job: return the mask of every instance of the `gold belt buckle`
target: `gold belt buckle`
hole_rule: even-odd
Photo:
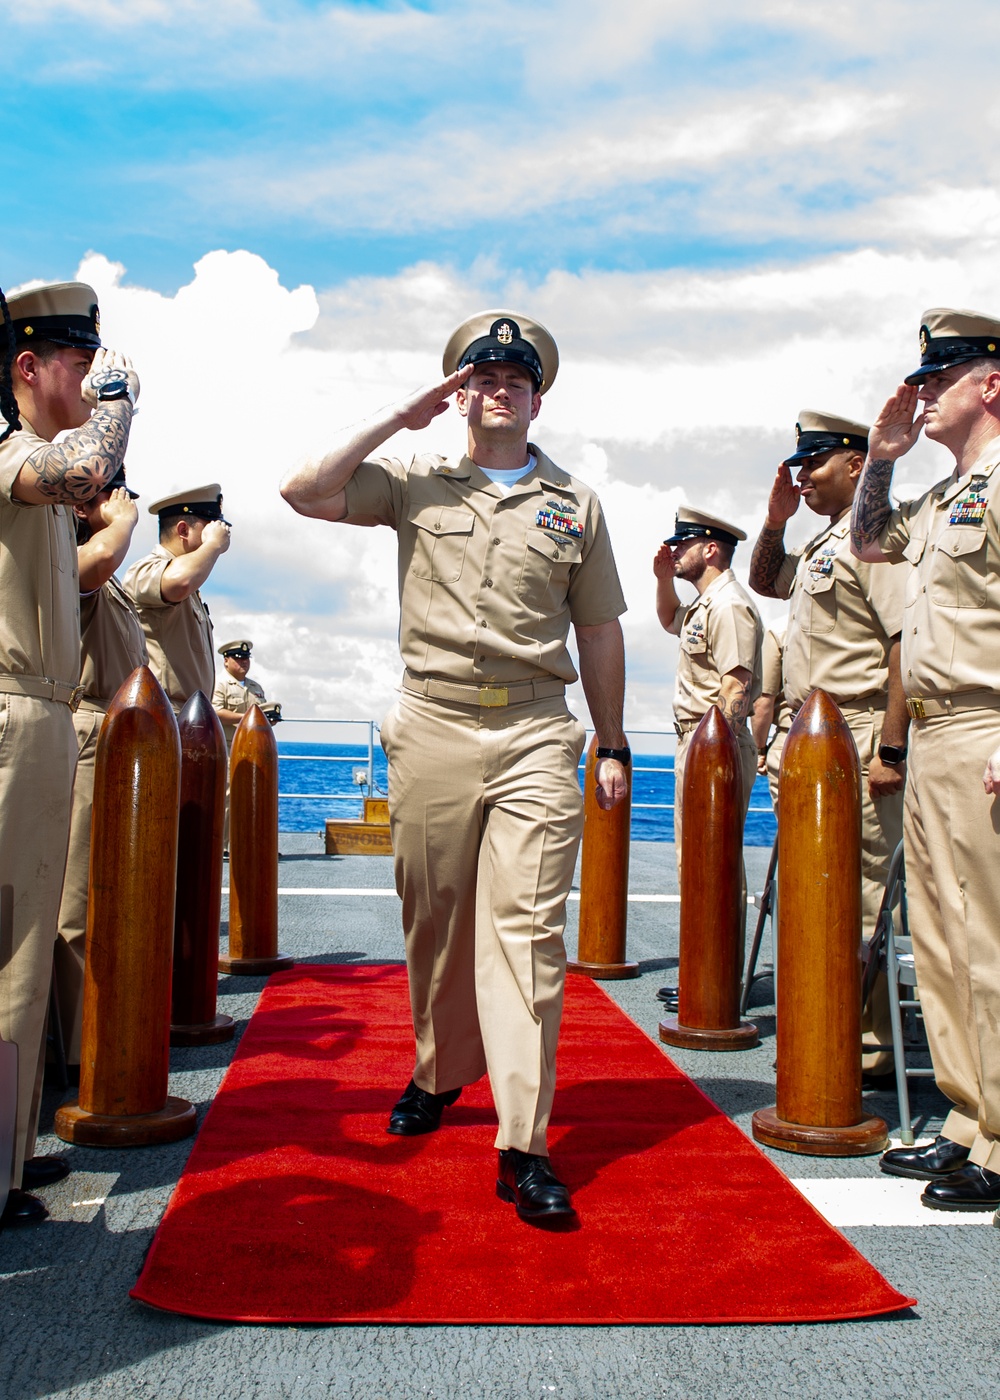
[[[479,689],[478,702],[480,707],[506,707],[508,703],[508,687],[504,686],[494,687],[482,685]]]
[[[925,706],[922,697],[908,697],[906,700],[906,708],[911,718],[922,720],[926,718]]]

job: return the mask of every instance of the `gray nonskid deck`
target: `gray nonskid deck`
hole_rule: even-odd
[[[268,1327],[208,1324],[143,1308],[127,1296],[192,1143],[116,1152],[72,1147],[44,1136],[38,1150],[66,1152],[75,1168],[71,1178],[43,1193],[53,1217],[45,1227],[0,1233],[3,1335],[0,1394],[4,1400],[44,1397],[150,1396],[165,1400],[281,1400],[302,1397],[454,1396],[514,1397],[779,1396],[922,1397],[985,1392],[994,1371],[1000,1309],[996,1285],[1000,1232],[959,1223],[947,1215],[928,1228],[880,1227],[845,1229],[847,1236],[899,1289],[920,1299],[914,1314],[850,1323],[760,1327]],[[403,950],[389,859],[323,856],[317,836],[283,834],[280,876],[280,895],[281,949],[307,962],[402,960]],[[671,1056],[746,1132],[754,1109],[774,1102],[774,1014],[771,981],[758,982],[750,1011],[762,1034],[758,1049],[726,1055],[671,1050]],[[640,978],[603,986],[654,1040],[660,1013],[656,987],[677,980],[678,904],[635,901],[629,905],[629,956],[640,960]],[[171,1091],[194,1100],[203,1116],[232,1056],[233,1044],[172,1051]],[[631,893],[677,893],[673,846],[638,843],[631,848]],[[835,1161],[767,1153],[791,1178],[878,1178],[877,1158]],[[264,979],[222,978],[219,1006],[245,1028]],[[929,1086],[918,1090],[913,1103],[928,1133],[939,1128],[945,1101]],[[769,852],[754,848],[747,851],[750,890],[761,885]],[[898,1119],[892,1094],[867,1100],[895,1129]],[[43,1121],[49,1128],[61,1094],[47,1090]],[[568,945],[574,949],[578,903],[570,901]],[[332,888],[360,893],[310,893]]]

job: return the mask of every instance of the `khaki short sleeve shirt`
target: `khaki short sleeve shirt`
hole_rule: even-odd
[[[536,464],[505,494],[466,456],[457,461],[430,455],[414,457],[408,465],[394,458],[363,461],[346,487],[348,523],[374,520],[397,530],[400,609],[400,647],[404,664],[415,674],[466,683],[511,682],[550,675],[570,683],[578,677],[566,644],[570,623],[588,626],[612,621],[626,610],[605,521],[596,494],[531,446]]]
[[[901,504],[892,514],[878,544],[889,560],[906,559],[913,567],[907,574],[901,653],[903,689],[907,696],[940,696],[981,689],[1000,691],[1000,441],[995,438],[971,471],[959,479],[955,473],[915,500]]]
[[[225,671],[217,680],[210,702],[216,710],[226,710],[244,715],[252,704],[260,704],[266,701],[265,692],[257,682],[248,677],[245,682],[241,682]],[[223,721],[223,726],[229,743],[239,726],[230,722]]]
[[[84,688],[84,699],[105,710],[120,687],[136,668],[148,663],[146,642],[138,615],[117,577],[112,577],[100,589],[80,599],[82,655],[81,684]]]
[[[163,599],[161,591],[162,575],[174,556],[158,544],[150,554],[130,567],[124,579],[124,589],[135,605],[146,638],[150,666],[174,707],[178,711],[196,690],[200,690],[208,697],[213,693],[215,678],[213,631],[208,608],[197,590],[179,603],[173,604]]]
[[[674,713],[679,721],[698,719],[720,699],[721,677],[741,667],[752,673],[748,704],[752,705],[761,692],[761,660],[763,626],[755,604],[737,580],[732,570],[727,570],[710,584],[694,603],[678,608],[670,630],[680,636],[680,650],[676,678]]]
[[[43,678],[75,686],[80,674],[79,587],[75,531],[71,509],[62,505],[35,505],[14,500],[13,487],[21,468],[36,452],[50,446],[26,424],[0,445],[0,672]]]
[[[872,565],[858,560],[851,552],[849,515],[836,522],[828,525],[802,549],[789,555],[795,566],[783,661],[785,694],[789,702],[797,709],[817,686],[825,690],[839,706],[887,693],[888,658],[893,639],[901,633],[907,568]]]

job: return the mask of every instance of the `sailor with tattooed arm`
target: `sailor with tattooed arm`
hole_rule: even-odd
[[[82,282],[37,287],[2,302],[6,347],[0,379],[0,406],[7,425],[0,441],[0,594],[4,601],[0,649],[0,887],[13,893],[0,927],[0,1035],[18,1046],[18,1107],[12,1189],[0,1222],[5,1227],[41,1221],[48,1212],[29,1189],[59,1180],[69,1169],[60,1157],[34,1157],[43,1067],[44,1041],[58,912],[66,857],[77,746],[72,714],[78,701],[81,661],[77,547],[72,507],[98,495],[122,468],[139,384],[127,358],[101,347],[96,293]]]
[[[920,334],[921,364],[886,402],[870,433],[868,455],[853,506],[851,538],[857,557],[875,564],[906,559],[913,567],[907,586],[901,642],[901,676],[911,721],[904,819],[907,890],[918,985],[937,1085],[954,1104],[936,1141],[923,1147],[892,1149],[881,1158],[883,1172],[924,1180],[923,1205],[942,1210],[973,1211],[1000,1207],[1000,806],[1000,409],[1000,319],[973,312],[936,309],[925,312]],[[893,508],[889,494],[894,463],[912,447],[921,430],[955,458],[952,474],[918,498]]]

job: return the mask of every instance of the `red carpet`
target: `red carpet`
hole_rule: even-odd
[[[550,1146],[556,1166],[573,1191],[581,1228],[554,1234],[525,1225],[494,1194],[496,1121],[487,1080],[465,1091],[437,1134],[408,1140],[385,1134],[386,1117],[413,1065],[405,970],[396,965],[302,966],[272,977],[193,1149],[132,1296],[154,1306],[207,1319],[288,1323],[737,1323],[835,1320],[895,1311],[915,1301],[901,1295],[791,1187],[782,1175],[617,1007],[596,983],[569,978]]]

